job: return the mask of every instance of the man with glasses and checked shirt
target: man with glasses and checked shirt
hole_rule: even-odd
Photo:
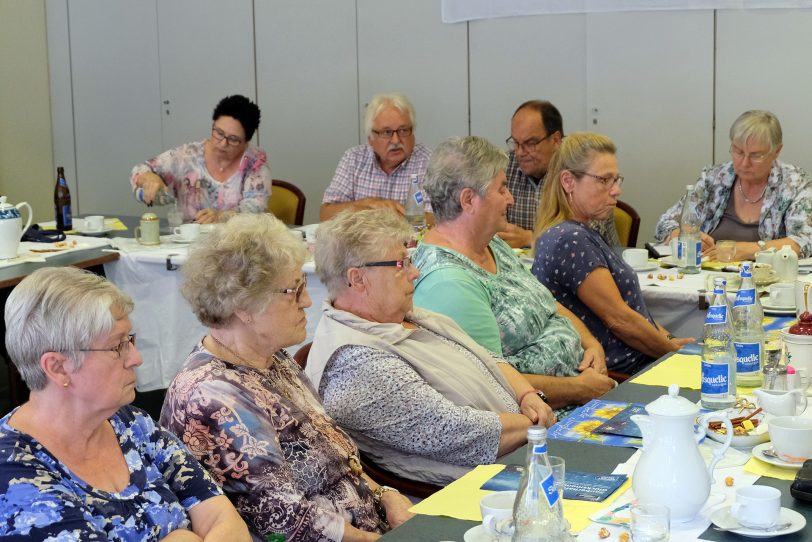
[[[415,143],[415,115],[413,106],[405,96],[394,93],[375,95],[367,106],[364,121],[367,143],[349,149],[342,156],[330,185],[325,192],[320,210],[320,221],[326,221],[345,209],[359,210],[378,208],[387,208],[405,216],[404,205],[410,189],[411,175],[417,175],[421,186],[431,151],[423,145]],[[431,220],[430,205],[427,201],[427,219]]]
[[[519,105],[511,120],[511,135],[506,141],[509,151],[509,162],[506,169],[507,187],[514,199],[514,204],[508,208],[508,229],[498,234],[514,248],[524,248],[532,246],[534,238],[533,232],[544,179],[549,162],[564,137],[562,116],[558,109],[547,100],[531,100]],[[607,220],[590,224],[607,242],[611,246],[617,246],[619,242],[613,219],[611,215]]]

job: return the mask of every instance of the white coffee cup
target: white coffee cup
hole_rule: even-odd
[[[809,377],[807,369],[799,367],[797,368],[793,367],[795,372],[791,374],[788,370],[787,377],[787,390],[797,390],[805,391],[810,385]]]
[[[786,462],[800,464],[807,459],[812,458],[812,418],[800,416],[781,416],[770,419],[768,423],[768,430],[775,454],[782,460]]]
[[[483,519],[482,523],[485,530],[488,534],[501,540],[509,540],[512,535],[513,531],[512,519],[513,507],[517,492],[515,491],[499,491],[487,495],[480,500],[480,509]]]
[[[769,304],[775,307],[794,307],[795,295],[795,285],[790,283],[776,283],[769,286]]]
[[[731,506],[730,513],[742,526],[754,528],[766,528],[775,524],[779,517],[781,506],[781,492],[777,488],[760,485],[753,485],[739,488],[736,492],[736,502]]]
[[[173,229],[174,234],[180,238],[185,241],[194,241],[200,234],[200,224],[194,223],[189,223],[187,224],[183,224],[180,226]]]
[[[640,268],[645,267],[648,261],[648,253],[647,249],[630,248],[624,250],[622,254],[623,260],[633,268]]]
[[[104,216],[100,215],[93,215],[84,217],[84,223],[85,231],[92,232],[98,232],[104,230]]]

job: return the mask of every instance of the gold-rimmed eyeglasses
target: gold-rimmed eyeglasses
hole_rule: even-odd
[[[771,151],[763,151],[747,153],[741,149],[732,145],[729,150],[731,157],[737,161],[742,161],[749,157],[750,161],[757,164],[762,163],[769,157]]]
[[[94,349],[77,349],[76,352],[112,352],[116,354],[116,357],[120,359],[123,355],[129,352],[130,348],[135,346],[136,333],[129,333],[127,338],[112,348]]]
[[[600,176],[592,174],[587,172],[572,170],[572,173],[578,176],[587,176],[592,178],[598,181],[604,188],[609,189],[613,188],[616,184],[619,188],[624,181],[624,177],[620,175],[612,177],[613,176]]]
[[[303,275],[301,282],[294,288],[285,288],[276,290],[272,290],[272,293],[285,294],[295,294],[295,301],[299,302],[304,291],[307,285],[307,276]]]

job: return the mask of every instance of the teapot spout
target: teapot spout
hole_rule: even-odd
[[[647,442],[651,442],[653,437],[652,433],[654,425],[649,415],[634,414],[629,418],[640,428],[643,439],[643,448],[645,449]]]

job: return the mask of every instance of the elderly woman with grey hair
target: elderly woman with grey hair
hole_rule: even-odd
[[[215,482],[176,438],[156,425],[145,413],[128,405],[135,397],[135,368],[142,363],[128,315],[134,307],[130,297],[103,278],[72,267],[37,269],[14,288],[5,305],[6,348],[31,392],[29,400],[0,420],[0,536],[18,540],[79,540],[152,541],[251,540],[246,526]]]
[[[305,370],[322,397],[327,412],[354,437],[360,448],[382,467],[403,477],[435,484],[446,484],[479,464],[491,463],[526,442],[526,429],[533,423],[549,425],[555,420],[550,409],[520,374],[473,341],[450,318],[412,307],[413,281],[419,274],[411,264],[405,245],[412,232],[404,220],[388,210],[368,210],[355,213],[343,212],[317,230],[316,269],[329,292],[330,300],[325,303]]]
[[[312,305],[301,268],[307,254],[303,244],[288,233],[286,226],[270,215],[237,215],[192,250],[184,266],[185,280],[181,291],[202,324],[210,328],[169,387],[161,415],[161,424],[178,435],[221,485],[255,535],[284,534],[288,541],[359,541],[376,540],[389,522],[393,527],[412,516],[406,510],[411,504],[405,497],[374,482],[362,473],[355,444],[326,414],[316,394],[294,360],[282,348],[300,343],[306,336],[304,309]]]
[[[711,260],[716,259],[716,240],[736,240],[736,260],[753,259],[756,251],[760,250],[759,241],[764,241],[767,247],[780,248],[787,244],[804,258],[812,255],[812,184],[806,172],[799,168],[779,161],[778,157],[782,148],[782,131],[778,119],[769,111],[751,110],[740,115],[730,128],[730,149],[731,161],[703,169],[690,195],[685,195],[663,214],[657,224],[655,236],[662,243],[679,235],[679,224],[686,197],[690,197],[700,217],[703,256]]]
[[[415,283],[415,304],[449,316],[483,347],[501,356],[527,377],[531,384],[545,393],[551,406],[565,412],[565,408],[584,403],[615,387],[614,381],[608,377],[603,349],[579,319],[555,300],[551,294],[524,266],[507,243],[495,235],[506,227],[506,212],[513,199],[506,186],[505,168],[507,156],[487,140],[473,136],[446,140],[435,149],[427,170],[426,189],[434,204],[436,226],[424,237],[414,256],[414,262],[422,274]]]

